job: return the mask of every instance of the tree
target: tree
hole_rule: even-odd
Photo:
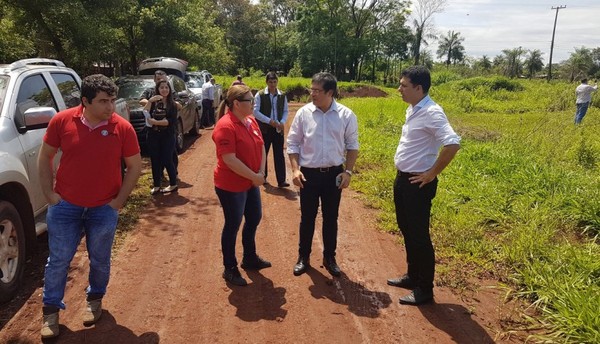
[[[592,52],[591,50],[585,47],[576,48],[574,53],[573,51],[570,56],[566,63],[567,68],[569,72],[569,79],[572,83],[576,78],[580,79],[588,76],[593,67],[594,64]]]
[[[406,23],[407,19],[405,13],[399,11],[392,19],[389,24],[385,25],[381,31],[381,52],[384,57],[384,83],[390,83],[397,84],[398,82],[397,78],[398,72],[396,69],[400,63],[408,58],[409,52],[409,44],[413,41],[414,37]]]
[[[527,74],[528,78],[532,78],[537,73],[543,70],[544,64],[542,60],[542,52],[538,49],[529,52],[529,54],[524,62],[525,69],[527,70]]]
[[[434,14],[442,12],[446,4],[446,0],[415,0],[415,7],[413,23],[414,28],[414,41],[412,47],[415,65],[418,65],[420,61],[421,49],[421,45],[424,41],[426,45],[425,38],[433,36],[430,31],[433,29],[432,22]]]
[[[234,66],[227,71],[233,74],[237,74],[239,70],[248,70],[257,66],[261,66],[267,58],[267,49],[269,42],[269,26],[266,18],[261,15],[260,7],[255,5],[251,4],[249,0],[214,0],[216,8],[220,8],[219,15],[216,20],[216,24],[225,29],[225,43],[228,51],[230,51],[234,60]]]
[[[503,74],[508,77],[513,78],[520,76],[522,74],[523,66],[522,56],[527,52],[521,47],[517,47],[519,48],[507,49],[502,50],[503,57],[501,61],[503,65]]]
[[[483,55],[482,57],[474,62],[473,67],[476,70],[486,73],[490,72],[493,67],[493,63],[487,55]]]
[[[10,44],[0,44],[0,63],[10,63],[21,58],[35,56],[37,52],[33,40],[27,35],[17,30],[16,25],[17,25],[14,19],[17,16],[13,13],[15,10],[11,8],[5,7],[0,10],[0,42],[10,42]]]
[[[446,57],[446,64],[448,67],[453,59],[455,64],[458,61],[462,61],[464,58],[464,48],[462,45],[464,38],[460,36],[460,32],[448,31],[447,36],[443,37],[438,47],[437,54],[438,58]]]

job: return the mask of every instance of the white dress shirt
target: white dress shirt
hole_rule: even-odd
[[[281,121],[278,120],[277,111],[277,98],[283,94],[278,88],[276,94],[269,94],[268,87],[263,90],[264,94],[268,94],[271,102],[271,114],[264,114],[260,112],[261,101],[260,92],[257,92],[255,96],[255,101],[253,111],[254,117],[259,121],[264,123],[269,124],[271,119],[282,124],[285,124],[288,116],[288,105],[287,100],[284,104],[283,112]]]
[[[311,102],[298,110],[292,123],[287,138],[287,154],[299,154],[299,165],[303,167],[314,168],[338,166],[344,164],[346,150],[359,150],[358,135],[358,128],[356,115],[347,107],[338,103],[334,100],[329,109],[325,113],[319,109]]]
[[[427,95],[417,105],[408,107],[406,111],[406,120],[403,126],[399,144],[396,151],[394,159],[396,168],[400,171],[410,173],[420,173],[429,170],[434,164],[438,156],[440,147],[460,143],[460,138],[454,131],[450,125],[442,108],[438,105]]]
[[[597,90],[597,85],[593,86],[586,84],[580,84],[576,89],[576,104],[587,103],[591,102],[591,94]]]
[[[205,99],[214,100],[214,85],[209,81],[207,82],[205,82],[202,86],[202,99]]]

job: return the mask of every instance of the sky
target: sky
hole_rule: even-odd
[[[590,48],[600,47],[600,0],[516,0],[448,0],[444,12],[433,15],[433,25],[439,34],[446,35],[449,30],[460,32],[460,36],[464,38],[463,44],[467,56],[478,58],[485,54],[491,59],[500,54],[503,49],[511,49],[521,47],[531,50],[538,49],[543,52],[544,64],[549,62],[552,33],[556,11],[552,7],[567,6],[559,10],[554,44],[553,63],[557,63],[569,58],[570,53],[583,46]],[[427,48],[437,60],[437,42],[432,42]]]

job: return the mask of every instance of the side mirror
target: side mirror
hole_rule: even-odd
[[[24,127],[19,128],[19,132],[23,133],[29,130],[34,130],[39,129],[46,128],[48,124],[51,119],[57,112],[53,107],[34,107],[27,109],[24,113]]]

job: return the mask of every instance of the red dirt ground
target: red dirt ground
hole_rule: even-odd
[[[88,270],[86,251],[82,245],[72,264],[65,297],[67,309],[61,313],[61,334],[55,343],[437,343],[515,343],[523,340],[508,336],[501,326],[510,316],[511,311],[502,300],[502,292],[492,287],[495,282],[482,282],[482,287],[467,298],[455,295],[451,290],[441,287],[435,288],[435,302],[421,307],[401,306],[397,299],[407,291],[386,285],[386,279],[405,272],[404,252],[395,235],[378,232],[375,222],[376,211],[365,207],[356,193],[350,190],[344,191],[339,217],[338,262],[343,272],[340,278],[332,278],[322,266],[320,254],[322,247],[319,221],[313,245],[312,270],[297,278],[291,273],[297,257],[299,206],[297,191],[293,188],[278,189],[270,185],[262,188],[263,218],[257,233],[257,252],[274,266],[257,272],[241,272],[250,284],[246,287],[228,287],[222,279],[220,240],[223,217],[214,189],[212,175],[216,160],[210,131],[204,131],[180,157],[180,188],[178,193],[156,196],[144,212],[137,226],[113,256],[113,268],[102,319],[93,327],[83,327],[81,317]],[[41,318],[41,281],[39,277],[45,258],[44,254],[34,257],[26,277],[26,292],[0,311],[0,343],[38,343]],[[241,240],[238,236],[238,259],[241,258]],[[271,169],[268,180],[273,183],[274,173]]]

